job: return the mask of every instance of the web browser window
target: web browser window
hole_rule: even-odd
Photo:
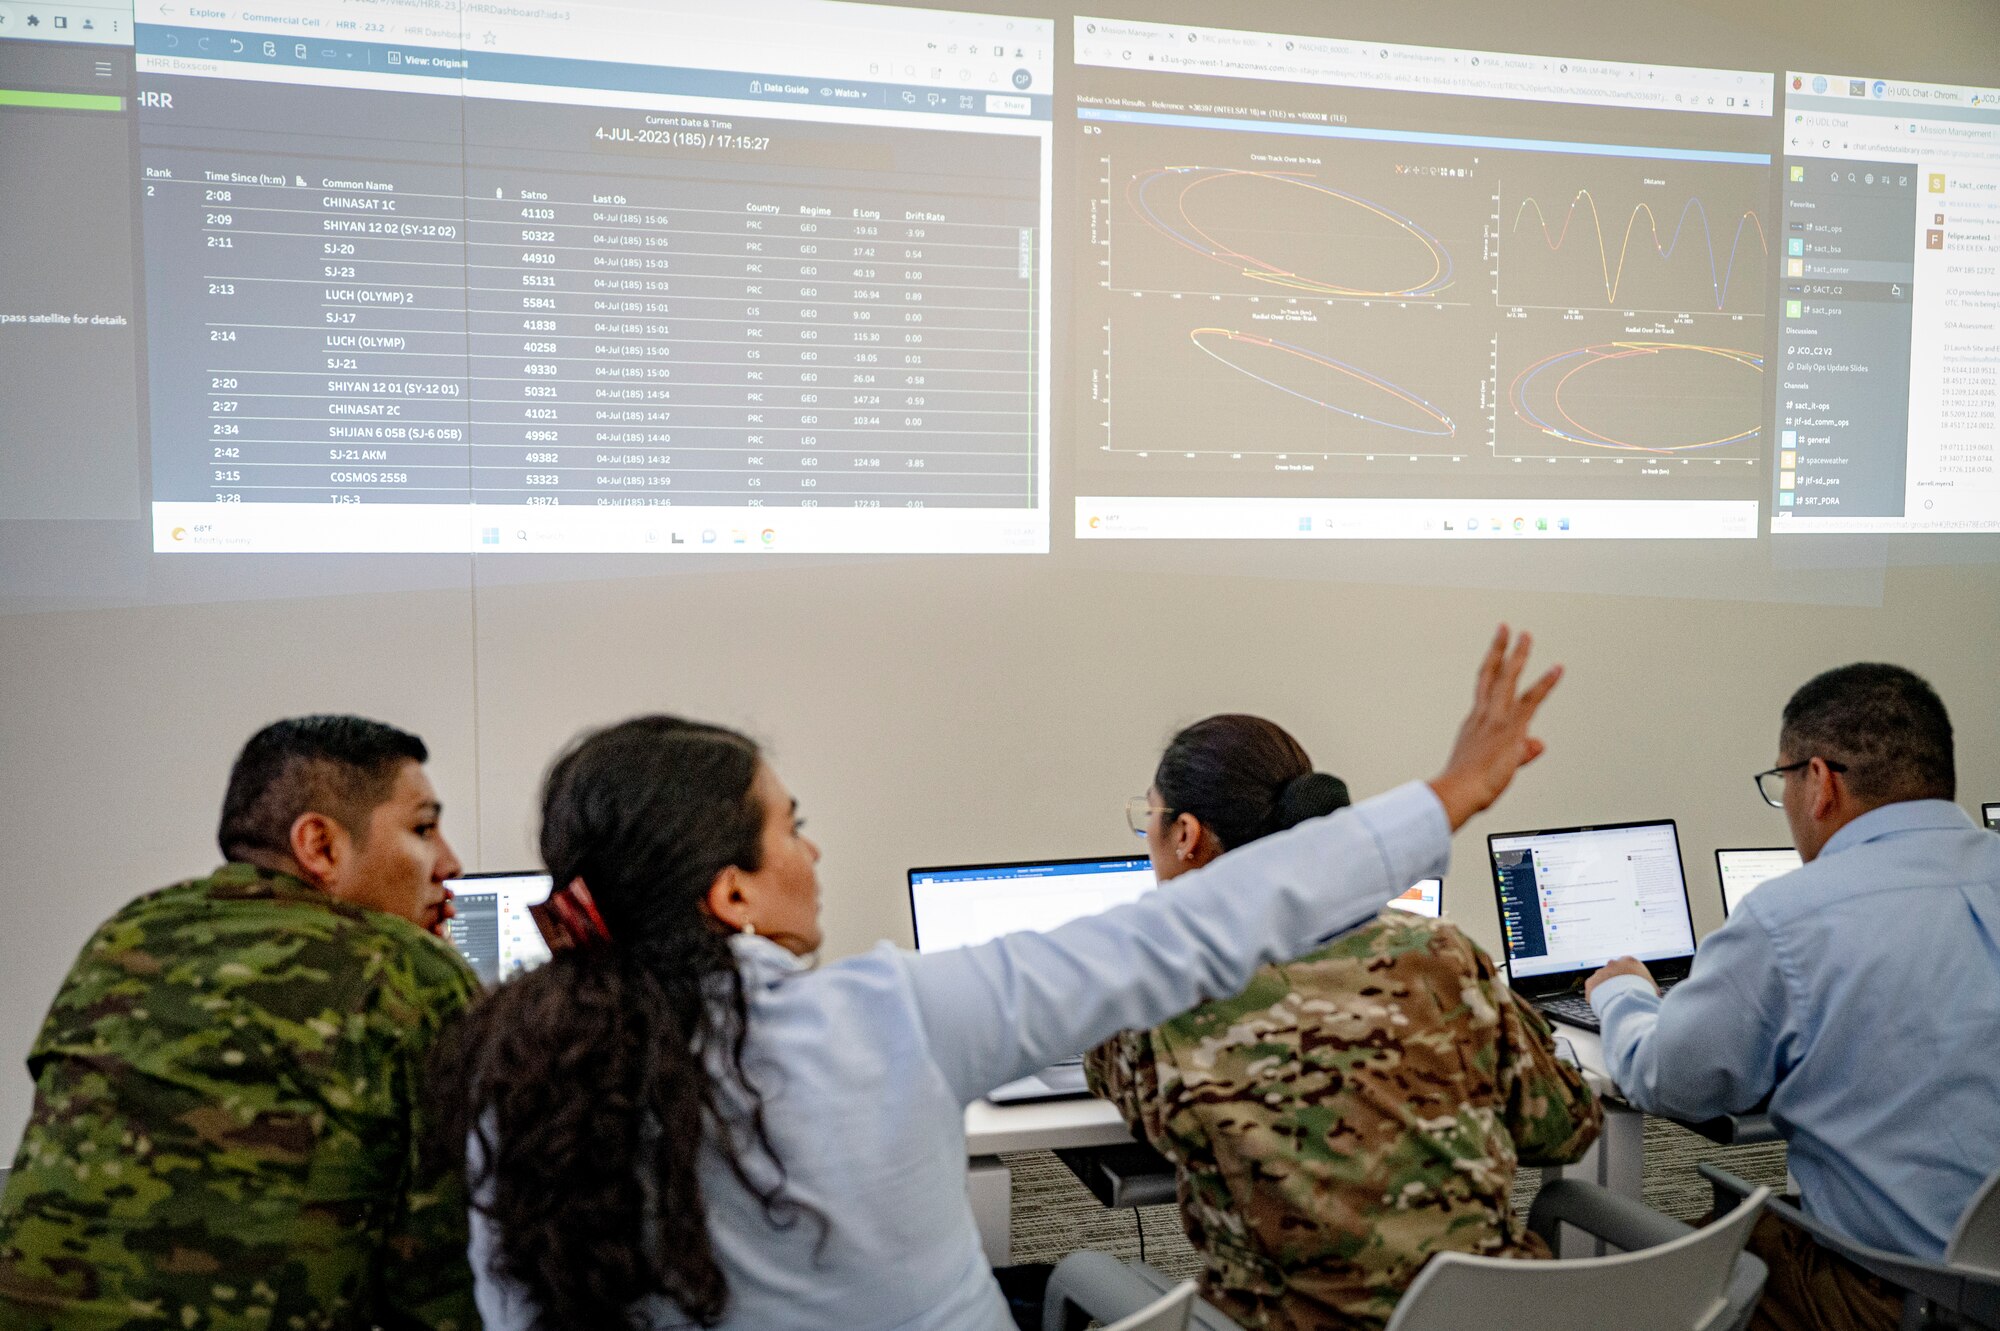
[[[1047,21],[812,0],[753,0],[725,11],[711,5],[419,6],[363,1],[191,9],[154,3],[139,10],[140,117],[150,326],[194,330],[150,346],[156,550],[793,552],[1038,551],[1047,549],[1051,26]]]
[[[131,146],[132,28],[130,8],[0,1],[0,232],[7,254],[0,262],[0,505],[0,520],[136,521],[144,513],[143,460],[138,443],[139,391],[136,374],[140,313],[133,259],[137,217]]]
[[[1082,540],[1151,538],[1533,540],[1755,538],[1769,461],[1764,353],[1770,296],[1772,75],[1755,71],[1651,65],[1081,17],[1074,24],[1078,175],[1068,227],[1078,260],[1078,328],[1092,330],[1096,345],[1078,347],[1075,533]]]
[[[1157,884],[1148,858],[1135,858],[918,870],[909,877],[918,950],[931,952],[978,945],[1013,932],[1051,930],[1071,921],[1138,900]]]
[[[1785,79],[1780,372],[1773,377],[1779,443],[1773,534],[1857,532],[2000,532],[2000,198],[2000,89],[1900,82],[1868,76],[1792,72]]]

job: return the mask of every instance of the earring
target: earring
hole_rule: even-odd
[[[746,919],[740,929],[740,933],[746,936],[757,937],[757,930],[752,922]]]

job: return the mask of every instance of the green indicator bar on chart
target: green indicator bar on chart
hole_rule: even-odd
[[[116,95],[68,93],[0,88],[0,107],[12,106],[93,111],[123,111],[126,99]]]

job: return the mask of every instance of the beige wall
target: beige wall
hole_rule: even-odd
[[[1720,922],[1710,849],[1783,841],[1781,817],[1759,804],[1748,775],[1772,761],[1777,711],[1792,687],[1821,667],[1866,657],[1904,662],[1931,677],[1958,725],[1962,804],[2000,798],[2000,717],[1993,685],[2000,640],[2000,569],[1891,570],[1879,605],[1842,607],[1425,588],[1062,568],[1053,560],[958,559],[739,569],[734,573],[0,618],[0,846],[5,846],[7,923],[0,930],[0,1141],[15,1141],[31,1100],[20,1060],[67,965],[93,926],[132,895],[211,866],[213,825],[229,760],[249,732],[275,716],[309,710],[358,710],[417,729],[430,742],[449,833],[472,868],[531,865],[535,790],[546,760],[577,729],[645,709],[671,709],[743,727],[766,742],[820,840],[829,956],[909,937],[902,871],[911,864],[1127,850],[1121,802],[1145,787],[1160,745],[1175,725],[1219,709],[1259,711],[1294,729],[1320,763],[1365,793],[1436,770],[1468,694],[1474,654],[1497,617],[1534,628],[1544,657],[1572,672],[1545,713],[1550,755],[1459,840],[1447,911],[1491,948],[1498,936],[1480,837],[1488,830],[1658,816],[1678,817],[1700,929]]]

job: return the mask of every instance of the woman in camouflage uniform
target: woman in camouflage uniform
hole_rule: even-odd
[[[1263,966],[1240,994],[1201,1006],[1152,1030],[1122,1032],[1085,1060],[1093,1091],[1117,1104],[1128,1123],[1176,1166],[1183,1225],[1202,1262],[1203,1296],[1253,1331],[1324,1331],[1382,1327],[1427,1257],[1438,1251],[1547,1257],[1510,1209],[1510,1190],[1517,1163],[1552,1164],[1576,1160],[1600,1131],[1601,1111],[1575,1068],[1556,1060],[1548,1025],[1501,983],[1486,952],[1449,924],[1391,910],[1293,962]],[[1313,769],[1305,750],[1280,727],[1259,717],[1223,714],[1176,734],[1159,763],[1153,787],[1131,812],[1162,882],[1247,844],[1348,804],[1345,784]]]

